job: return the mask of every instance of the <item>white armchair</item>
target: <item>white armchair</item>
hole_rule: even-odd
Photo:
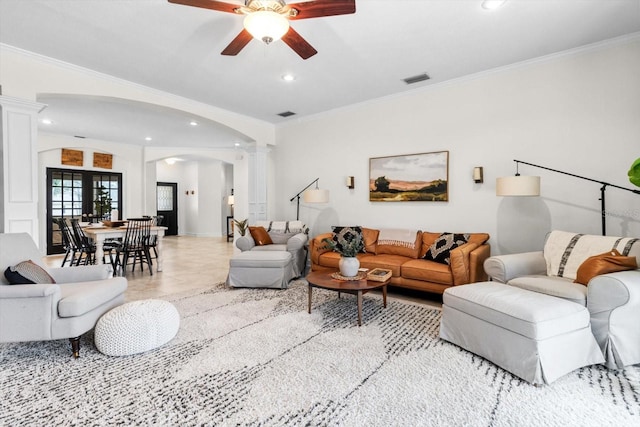
[[[587,257],[617,248],[625,255],[634,256],[640,261],[640,242],[635,239],[604,236],[577,235],[564,232],[553,231],[547,238],[544,251],[494,256],[487,259],[484,264],[485,272],[495,281],[561,298],[586,306],[590,314],[592,331],[605,357],[607,367],[614,369],[640,363],[640,281],[640,269],[599,275],[592,278],[586,286],[574,282],[574,276],[567,271],[580,265]],[[558,264],[564,269],[562,275],[558,274]]]
[[[127,279],[122,277],[112,277],[111,265],[100,265],[60,268],[47,268],[42,261],[42,256],[31,237],[26,233],[0,234],[0,342],[20,342],[64,339],[69,337],[74,357],[79,357],[79,340],[81,335],[93,328],[101,315],[124,302],[124,293],[127,287]],[[3,274],[6,268],[27,260],[31,260],[46,270],[56,283],[52,284],[34,284],[10,285]]]
[[[306,266],[308,236],[304,231],[304,226],[301,221],[257,221],[255,226],[261,226],[265,228],[274,243],[269,245],[257,246],[248,229],[245,235],[238,238],[235,243],[238,248],[243,252],[252,250],[261,251],[288,251],[292,256],[293,269],[294,277],[299,277],[304,274]]]

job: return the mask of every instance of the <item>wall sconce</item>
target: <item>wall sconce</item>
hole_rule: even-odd
[[[354,176],[348,176],[346,180],[346,184],[349,189],[354,189],[355,185],[354,184]]]
[[[473,178],[475,183],[483,183],[483,167],[474,167],[473,172]]]

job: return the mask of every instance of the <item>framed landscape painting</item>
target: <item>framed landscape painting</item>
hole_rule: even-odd
[[[370,158],[370,168],[369,189],[370,201],[448,201],[448,151],[441,151],[428,153]]]

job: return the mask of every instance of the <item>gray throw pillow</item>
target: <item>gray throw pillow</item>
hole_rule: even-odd
[[[10,284],[51,284],[56,282],[47,272],[47,271],[31,260],[20,262],[20,263],[14,266],[8,267],[5,272],[5,276]]]

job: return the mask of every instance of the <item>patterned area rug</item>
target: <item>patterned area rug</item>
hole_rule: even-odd
[[[617,372],[597,366],[583,368],[545,387],[533,387],[481,358],[437,338],[440,310],[392,299],[384,310],[378,293],[364,296],[363,327],[357,327],[355,297],[314,289],[313,314],[307,314],[307,290],[304,281],[297,281],[289,290],[243,289],[228,290],[222,285],[187,295],[169,296],[181,314],[181,327],[175,339],[163,347],[143,354],[123,357],[108,357],[96,351],[90,332],[83,340],[80,360],[71,359],[68,341],[0,345],[0,425],[113,425],[336,426],[495,426],[640,425],[640,366]]]

